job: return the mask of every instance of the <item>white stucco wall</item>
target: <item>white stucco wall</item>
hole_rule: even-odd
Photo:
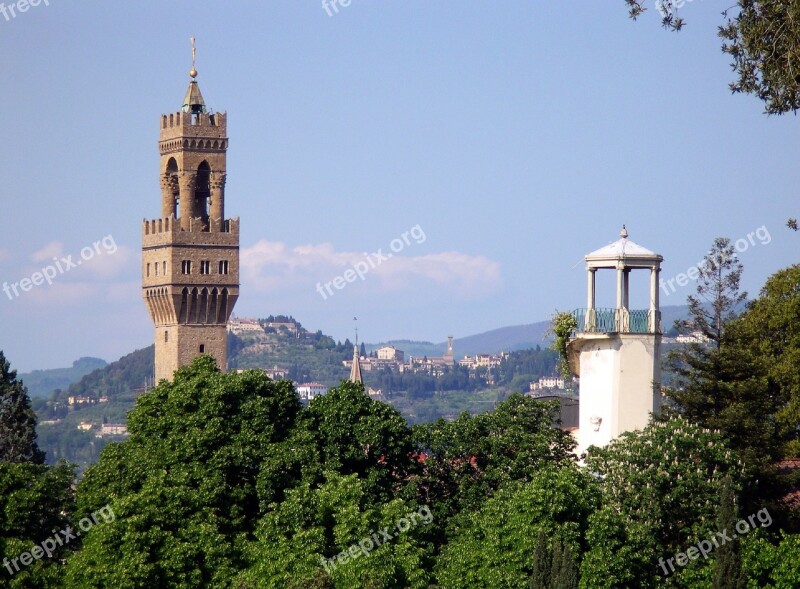
[[[582,338],[580,354],[580,394],[578,452],[582,453],[591,445],[603,446],[624,432],[644,428],[649,421],[650,413],[658,411],[658,398],[654,391],[653,383],[661,378],[658,364],[660,336],[639,334],[615,334],[607,336],[590,335]]]

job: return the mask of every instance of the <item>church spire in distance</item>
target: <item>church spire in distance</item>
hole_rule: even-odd
[[[355,336],[354,353],[349,381],[355,383],[359,383],[363,385],[363,380],[361,372],[358,342],[358,337],[357,326],[355,329]],[[353,321],[357,321],[356,316]]]

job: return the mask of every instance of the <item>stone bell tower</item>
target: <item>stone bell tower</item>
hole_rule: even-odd
[[[208,113],[196,79],[197,73],[193,64],[190,74],[191,78],[181,111],[161,116],[159,145],[160,159],[161,206],[160,218],[144,221],[142,232],[142,275],[143,297],[155,326],[155,381],[171,380],[175,370],[189,363],[199,355],[208,354],[214,357],[220,369],[226,370],[226,325],[239,294],[239,218],[224,219],[227,144],[226,113]]]
[[[663,257],[629,240],[624,225],[618,240],[585,256],[588,280],[587,307],[574,312],[577,323],[576,333],[568,345],[570,367],[574,376],[579,378],[580,393],[579,410],[578,455],[582,454],[590,445],[603,446],[625,432],[645,428],[652,414],[660,410],[660,357],[662,330],[659,303],[659,274]],[[614,308],[596,308],[596,273],[606,269],[616,273],[616,302]],[[630,309],[629,300],[631,272],[642,269],[648,272],[649,305],[647,309]]]

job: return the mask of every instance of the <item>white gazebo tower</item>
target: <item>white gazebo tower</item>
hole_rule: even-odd
[[[568,347],[570,366],[580,385],[578,450],[580,456],[590,445],[603,446],[624,432],[645,428],[652,413],[658,412],[660,404],[660,351],[662,330],[659,306],[659,271],[663,257],[629,240],[624,225],[618,240],[585,256],[588,279],[587,308],[574,311],[577,322],[576,332]],[[616,270],[616,303],[614,308],[596,308],[596,273],[605,269]],[[649,270],[649,307],[645,309],[629,309],[630,274],[632,270]]]

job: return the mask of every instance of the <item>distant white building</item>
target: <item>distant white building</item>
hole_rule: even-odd
[[[488,354],[479,354],[472,357],[466,356],[458,362],[460,365],[472,370],[482,367],[488,368],[492,368],[500,365],[503,359],[507,358],[509,354],[503,351],[500,355]]]
[[[279,380],[286,379],[288,374],[288,370],[279,368],[278,366],[274,366],[273,368],[269,369],[264,369],[265,374],[272,380]]]
[[[393,346],[385,346],[377,350],[378,360],[387,360],[391,361],[404,362],[404,352],[398,349]]]
[[[325,395],[328,391],[328,387],[319,383],[305,383],[303,384],[297,384],[295,387],[297,393],[301,400],[309,401],[320,395]]]
[[[683,334],[679,335],[675,338],[678,343],[708,343],[710,339],[700,331],[694,331],[689,334]]]
[[[533,391],[544,389],[564,389],[565,383],[563,378],[556,376],[541,377],[538,382],[530,382],[530,390]]]
[[[228,332],[230,332],[236,335],[247,333],[264,333],[264,329],[259,323],[257,319],[251,318],[245,318],[231,317],[228,322],[227,327]]]
[[[101,430],[97,437],[102,437],[116,435],[128,435],[128,431],[125,424],[104,424],[101,426]]]

